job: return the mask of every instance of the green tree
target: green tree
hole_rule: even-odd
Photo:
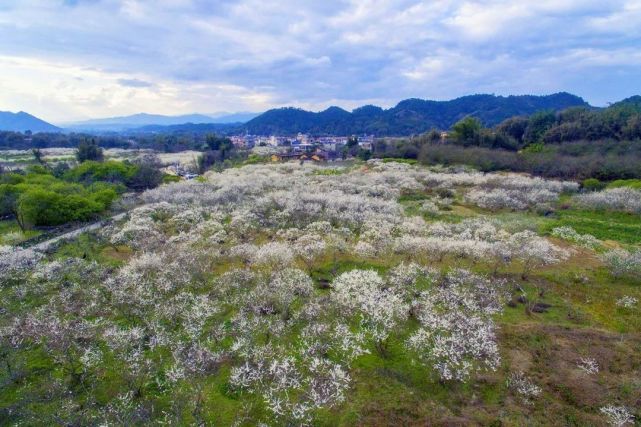
[[[556,117],[554,111],[541,111],[532,115],[528,120],[528,124],[523,136],[523,142],[527,145],[543,141],[543,136],[556,122]]]
[[[233,149],[233,145],[232,141],[228,138],[224,137],[219,137],[214,134],[208,134],[205,139],[205,143],[209,150],[216,151],[220,150],[221,151],[230,151]]]
[[[163,174],[160,170],[161,164],[159,158],[154,155],[147,155],[133,162],[136,166],[136,170],[129,181],[129,186],[135,189],[147,189],[154,188],[161,184],[163,180]]]
[[[44,167],[47,167],[47,164],[45,160],[44,161],[44,156],[41,150],[37,148],[33,148],[32,151],[32,155],[33,155],[36,162]]]
[[[466,146],[475,145],[479,145],[479,140],[483,126],[477,118],[470,116],[468,116],[454,124],[452,128],[452,137],[456,143]]]
[[[76,153],[76,157],[79,162],[92,161],[96,161],[101,162],[104,158],[103,149],[96,144],[95,140],[92,139],[91,141],[83,141],[79,143]]]

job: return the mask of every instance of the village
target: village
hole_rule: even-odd
[[[266,147],[275,149],[270,155],[271,161],[284,161],[291,160],[330,161],[353,156],[359,151],[372,151],[374,140],[374,135],[350,136],[314,136],[307,134],[299,133],[295,136],[279,136],[273,135],[269,136],[251,135],[240,135],[229,137],[236,148],[253,149],[257,147]]]

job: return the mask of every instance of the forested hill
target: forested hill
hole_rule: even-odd
[[[421,133],[433,128],[448,129],[455,123],[466,116],[476,116],[485,126],[493,126],[510,117],[521,115],[528,115],[541,110],[561,110],[575,106],[589,107],[588,103],[578,96],[563,92],[545,96],[533,96],[529,95],[504,97],[492,95],[471,95],[448,101],[434,101],[418,99],[409,99],[402,101],[394,107],[386,110],[372,105],[361,107],[349,112],[338,107],[331,107],[321,112],[316,113],[294,108],[284,108],[270,110],[246,123],[246,130],[253,134],[294,134],[300,132],[318,134],[330,134],[339,135],[368,133],[383,136],[406,135]]]

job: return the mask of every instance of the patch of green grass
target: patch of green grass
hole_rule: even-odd
[[[386,159],[382,159],[383,163],[390,163],[392,162],[397,163],[403,163],[411,165],[415,165],[419,162],[415,159],[395,158],[384,158]]]
[[[616,180],[612,182],[607,185],[607,188],[614,188],[627,187],[635,189],[641,189],[641,179],[628,179],[626,180],[622,179],[620,180]]]
[[[550,221],[543,225],[541,231],[548,232],[556,227],[565,226],[569,226],[575,229],[579,234],[590,234],[602,240],[612,240],[628,244],[637,244],[641,243],[641,216],[629,213],[620,212],[590,211],[572,208],[557,211]]]
[[[4,221],[0,221],[0,244],[11,245],[16,244],[35,237],[41,234],[41,232],[36,230],[27,230],[23,232],[20,228],[15,220],[6,220]]]
[[[87,260],[109,265],[118,266],[124,263],[131,255],[131,250],[126,247],[114,247],[90,233],[84,233],[72,241],[63,244],[55,252],[54,257],[59,259],[74,258],[82,258]]]
[[[410,192],[403,194],[398,199],[399,203],[403,203],[413,201],[420,201],[430,199],[429,195],[423,192]]]
[[[314,170],[313,174],[316,175],[324,176],[328,176],[341,175],[349,172],[350,168],[325,168],[317,170]]]

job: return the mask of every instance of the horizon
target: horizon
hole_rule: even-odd
[[[0,4],[0,111],[24,111],[52,123],[66,123],[142,113],[166,115],[204,114],[208,111],[259,112],[290,106],[316,112],[335,105],[348,111],[368,103],[388,109],[403,99],[416,98],[443,101],[479,92],[504,96],[519,94],[543,95],[565,91],[582,97],[593,106],[603,106],[641,92],[641,6],[630,0],[616,0],[603,4],[588,0],[507,2],[502,0],[472,1],[334,1],[322,3],[258,2],[254,0],[209,3],[198,0],[67,0],[55,2],[29,0],[14,4]]]

